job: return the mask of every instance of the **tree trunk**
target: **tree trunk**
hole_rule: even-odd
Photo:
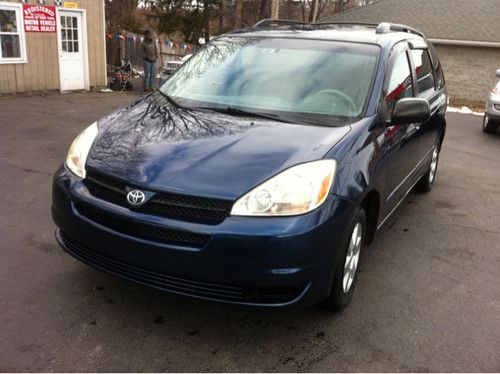
[[[205,42],[208,43],[210,39],[210,4],[209,0],[205,0],[204,2],[203,13],[204,33]]]
[[[339,13],[343,11],[346,2],[343,0],[337,0],[336,4],[335,5],[335,13]]]
[[[280,4],[280,0],[271,0],[271,18],[274,19],[279,19],[279,12]]]
[[[270,5],[269,0],[261,0],[259,18],[262,20],[270,17]]]
[[[312,0],[310,13],[309,14],[309,23],[317,21],[316,20],[318,8],[318,0]]]
[[[219,34],[223,33],[224,23],[224,0],[219,0],[219,28],[218,32]]]
[[[242,26],[242,22],[243,4],[243,0],[235,0],[235,29],[240,29]]]

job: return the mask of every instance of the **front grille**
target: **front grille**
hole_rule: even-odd
[[[169,62],[167,62],[167,68],[171,69],[176,70],[181,64]]]
[[[156,225],[137,222],[110,214],[104,211],[95,209],[85,205],[75,203],[75,207],[79,214],[88,219],[100,225],[115,231],[131,236],[139,238],[163,243],[202,248],[207,245],[210,239],[209,235],[171,229]]]
[[[111,258],[96,252],[79,243],[65,234],[61,232],[60,238],[67,251],[78,259],[88,264],[97,268],[142,284],[167,291],[185,294],[194,296],[205,297],[226,301],[235,301],[242,300],[245,296],[245,290],[243,286],[228,285],[189,279],[168,275],[137,267]]]
[[[222,222],[230,213],[233,202],[228,200],[217,199],[186,195],[167,192],[157,192],[148,202],[138,209],[140,211],[146,214],[156,215],[190,222],[194,222],[210,224],[217,224]],[[88,171],[84,183],[92,196],[112,203],[118,205],[129,207],[126,200],[126,190],[127,184],[121,180],[98,173],[92,171]]]
[[[144,285],[162,290],[190,296],[202,297],[220,301],[227,301],[241,303],[254,303],[268,305],[286,303],[294,300],[305,290],[309,283],[288,286],[270,287],[227,284],[216,283],[203,280],[182,277],[161,273],[126,263],[102,254],[80,243],[58,229],[57,236],[66,251],[81,261],[96,268]]]

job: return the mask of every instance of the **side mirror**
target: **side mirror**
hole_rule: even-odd
[[[392,122],[398,124],[409,124],[413,123],[426,122],[430,117],[430,107],[428,103],[425,99],[415,98],[404,98],[396,102],[393,112],[392,117]]]
[[[500,77],[500,69],[497,69],[496,72],[496,76],[499,77]]]

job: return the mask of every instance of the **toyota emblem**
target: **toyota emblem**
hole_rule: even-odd
[[[145,202],[146,198],[145,193],[139,190],[132,190],[128,192],[127,196],[127,200],[129,204],[136,207],[141,205]]]

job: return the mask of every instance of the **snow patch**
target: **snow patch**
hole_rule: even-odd
[[[469,108],[465,106],[460,107],[462,108],[451,107],[447,107],[447,112],[454,113],[466,114],[470,114],[475,115],[482,116],[485,114],[480,112],[475,112]]]

